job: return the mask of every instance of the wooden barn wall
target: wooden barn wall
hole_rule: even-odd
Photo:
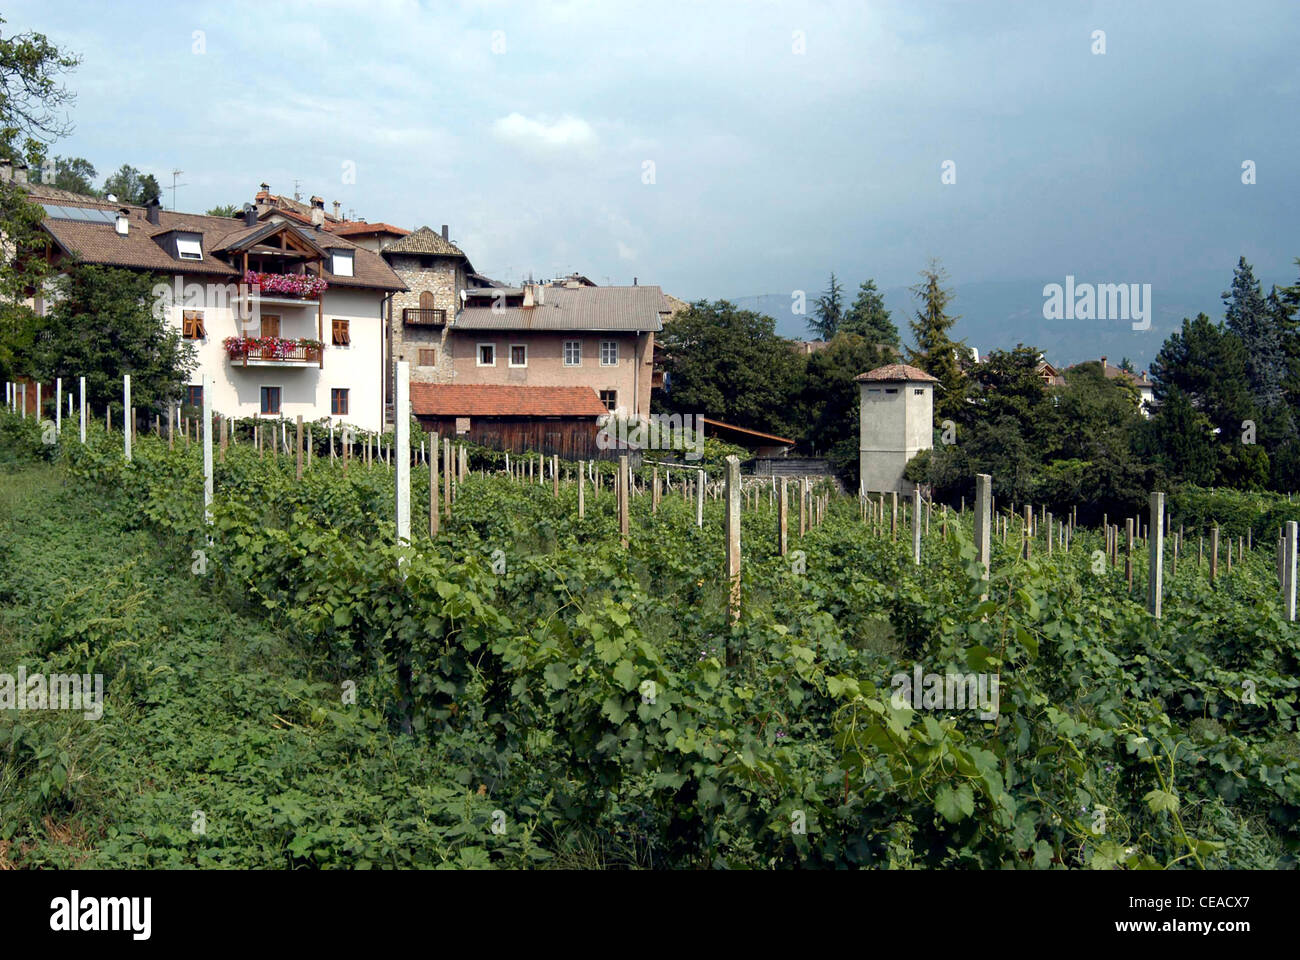
[[[456,434],[456,418],[418,416],[425,432],[438,432],[441,436],[462,439],[487,448],[518,454],[530,452],[557,456],[569,460],[617,460],[621,452],[628,452],[635,466],[640,461],[640,451],[601,450],[595,442],[599,429],[593,419],[516,419],[470,418],[470,430],[465,434]]]

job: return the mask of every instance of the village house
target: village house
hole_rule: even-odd
[[[409,290],[393,298],[392,359],[412,361],[412,405],[427,429],[445,430],[450,423],[471,439],[512,450],[535,449],[570,456],[593,456],[596,414],[635,419],[649,414],[654,368],[654,339],[671,307],[658,285],[599,286],[577,275],[546,282],[528,282],[516,287],[500,285],[475,272],[464,254],[443,235],[422,228],[384,248],[383,254]],[[516,425],[505,430],[503,416]]]
[[[198,361],[184,399],[195,405],[201,402],[203,377],[212,377],[214,410],[230,417],[268,416],[317,420],[328,418],[376,431],[383,428],[384,326],[389,297],[404,286],[380,255],[324,228],[322,223],[301,225],[291,216],[261,217],[251,204],[241,217],[229,218],[165,211],[156,203],[144,208],[71,193],[41,184],[27,184],[30,201],[43,205],[51,257],[150,272],[160,277],[158,310],[197,350]],[[42,314],[48,305],[37,295],[33,304]]]

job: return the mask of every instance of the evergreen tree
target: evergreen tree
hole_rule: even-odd
[[[1283,401],[1282,385],[1287,373],[1281,333],[1251,267],[1242,256],[1235,270],[1231,289],[1222,295],[1226,307],[1225,318],[1227,326],[1241,342],[1245,352],[1245,364],[1247,381],[1256,403],[1262,410],[1271,410]]]
[[[935,260],[921,273],[922,281],[910,289],[922,303],[910,325],[917,347],[908,349],[909,363],[939,379],[935,393],[934,412],[936,426],[946,419],[960,420],[965,416],[966,379],[958,360],[958,351],[966,349],[964,344],[952,340],[948,332],[959,316],[948,316],[947,312],[953,293],[942,285],[947,275]]]
[[[823,341],[831,340],[838,331],[843,317],[843,306],[842,287],[832,271],[827,290],[816,300],[814,312],[808,323],[809,328]]]
[[[901,347],[898,329],[890,318],[890,312],[885,308],[883,298],[877,290],[874,279],[869,279],[860,285],[858,294],[854,302],[845,313],[840,328],[842,332],[857,334],[874,344],[885,344],[895,348]]]

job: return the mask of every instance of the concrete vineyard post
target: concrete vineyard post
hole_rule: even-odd
[[[913,488],[911,525],[913,546],[913,563],[918,567],[921,563],[921,542],[922,530],[921,495],[919,487]]]
[[[735,455],[730,455],[725,459],[726,481],[726,556],[730,614],[732,624],[738,623],[740,616],[741,575],[741,498],[739,460]]]
[[[127,462],[132,460],[131,427],[129,414],[131,407],[130,375],[124,375],[123,384],[124,408],[124,455]]]
[[[295,473],[296,481],[301,482],[303,475],[303,459],[304,455],[303,442],[303,419],[301,413],[296,416],[296,429],[295,442],[296,454]]]
[[[1210,582],[1213,587],[1218,577],[1219,529],[1217,522],[1211,526],[1210,541]]]
[[[976,474],[976,482],[974,519],[974,534],[977,558],[982,568],[982,577],[987,585],[990,575],[991,547],[990,536],[991,504],[992,498],[991,491],[992,477],[986,474]],[[982,591],[982,599],[987,599],[987,589]]]
[[[787,486],[787,477],[781,477],[778,505],[778,552],[780,556],[786,556],[788,547],[787,531],[788,515]]]
[[[1296,618],[1297,591],[1296,586],[1297,559],[1296,555],[1297,547],[1297,535],[1298,525],[1296,521],[1287,521],[1284,542],[1285,555],[1283,569],[1285,582],[1284,595],[1285,617],[1288,622],[1294,622]]]
[[[630,531],[629,516],[629,464],[627,455],[620,455],[618,469],[618,486],[616,498],[619,522],[619,528],[622,545],[624,549],[628,548]]]
[[[1163,572],[1163,558],[1165,533],[1164,510],[1165,495],[1161,492],[1152,492],[1150,496],[1149,506],[1150,510],[1148,529],[1150,536],[1148,541],[1149,559],[1148,611],[1155,618],[1160,619],[1162,614]]]
[[[702,528],[704,501],[705,495],[706,475],[705,470],[701,469],[696,471],[696,520],[697,528]]]
[[[579,460],[577,465],[578,495],[578,516],[580,520],[585,518],[585,494],[586,476],[584,470],[584,461]]]
[[[1133,518],[1126,518],[1126,541],[1125,574],[1128,590],[1131,594],[1133,579],[1133,552],[1135,536],[1135,524]]]
[[[213,448],[212,425],[212,396],[215,380],[206,374],[202,380],[202,400],[203,430],[202,434],[204,482],[204,523],[211,526],[212,520],[211,506],[213,499]]]
[[[83,375],[79,380],[80,404],[80,422],[79,426],[80,436],[80,442],[84,445],[86,442],[86,429],[87,413],[85,383],[85,378]]]
[[[395,439],[392,462],[394,467],[395,497],[395,516],[396,538],[400,544],[410,544],[410,483],[409,428],[410,420],[409,397],[409,361],[398,361],[396,365],[394,413],[394,427]],[[299,468],[301,472],[301,442],[299,446]],[[299,419],[299,440],[301,441],[301,415]]]

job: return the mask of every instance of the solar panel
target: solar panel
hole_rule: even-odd
[[[113,211],[94,208],[86,208],[70,207],[53,204],[41,204],[47,215],[52,218],[95,223],[103,222],[113,223],[116,217]]]

